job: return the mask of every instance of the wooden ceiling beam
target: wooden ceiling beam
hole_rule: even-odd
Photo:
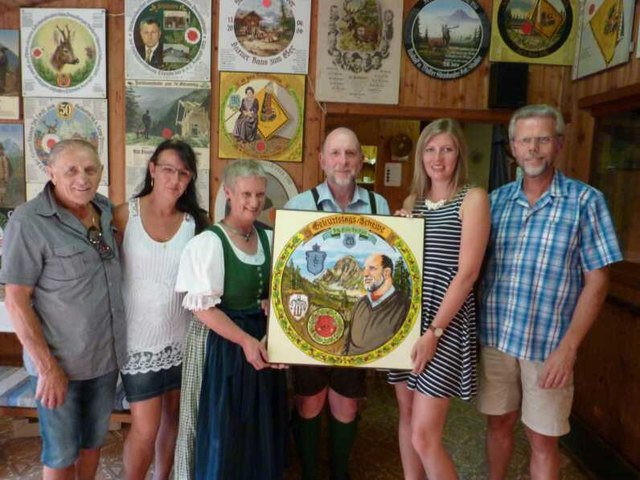
[[[514,110],[505,109],[468,110],[456,109],[412,107],[393,105],[371,105],[367,104],[357,105],[351,104],[331,103],[329,102],[324,104],[325,110],[327,115],[363,116],[378,118],[390,118],[412,120],[431,120],[439,118],[453,118],[461,121],[494,123],[507,124]]]

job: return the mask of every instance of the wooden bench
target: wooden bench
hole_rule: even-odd
[[[0,366],[0,416],[7,416],[26,420],[14,424],[14,430],[21,430],[14,436],[25,436],[22,431],[24,427],[31,431],[27,426],[28,424],[32,424],[37,417],[37,411],[35,405],[34,393],[29,384],[29,375],[23,367],[9,366]],[[111,421],[115,428],[119,428],[121,423],[131,423],[128,403],[120,380],[119,379]],[[30,431],[29,435],[34,435]]]

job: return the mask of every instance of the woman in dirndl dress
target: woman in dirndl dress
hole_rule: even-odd
[[[193,445],[193,478],[200,480],[230,479],[247,480],[275,480],[283,477],[287,428],[286,383],[284,372],[268,363],[265,343],[267,302],[270,273],[270,232],[254,224],[264,206],[266,195],[266,173],[257,161],[240,159],[226,167],[224,173],[224,190],[228,203],[228,212],[222,220],[190,241],[182,256],[176,289],[186,293],[183,305],[194,313],[197,322],[206,327],[206,341],[202,365],[189,364],[184,370],[201,371],[201,385],[195,425],[195,441]]]

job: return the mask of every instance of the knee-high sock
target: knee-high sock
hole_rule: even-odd
[[[292,428],[296,445],[302,468],[302,480],[316,480],[318,475],[318,450],[320,431],[320,415],[310,419],[305,419],[299,416],[298,412],[294,409]]]
[[[350,453],[355,441],[358,420],[356,419],[348,423],[344,423],[339,421],[330,415],[329,426],[330,452],[331,480],[345,480],[349,478],[348,473],[348,468]]]

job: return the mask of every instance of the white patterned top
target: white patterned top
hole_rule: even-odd
[[[139,211],[139,198],[129,202],[129,217],[125,231],[122,248],[123,288],[122,292],[124,301],[127,326],[127,339],[128,359],[121,371],[126,374],[155,372],[179,365],[183,358],[183,342],[185,330],[191,314],[182,307],[183,294],[174,291],[178,268],[182,252],[188,241],[195,236],[195,222],[190,215],[185,214],[184,219],[178,230],[171,239],[165,242],[158,242],[151,238],[145,230]]]

